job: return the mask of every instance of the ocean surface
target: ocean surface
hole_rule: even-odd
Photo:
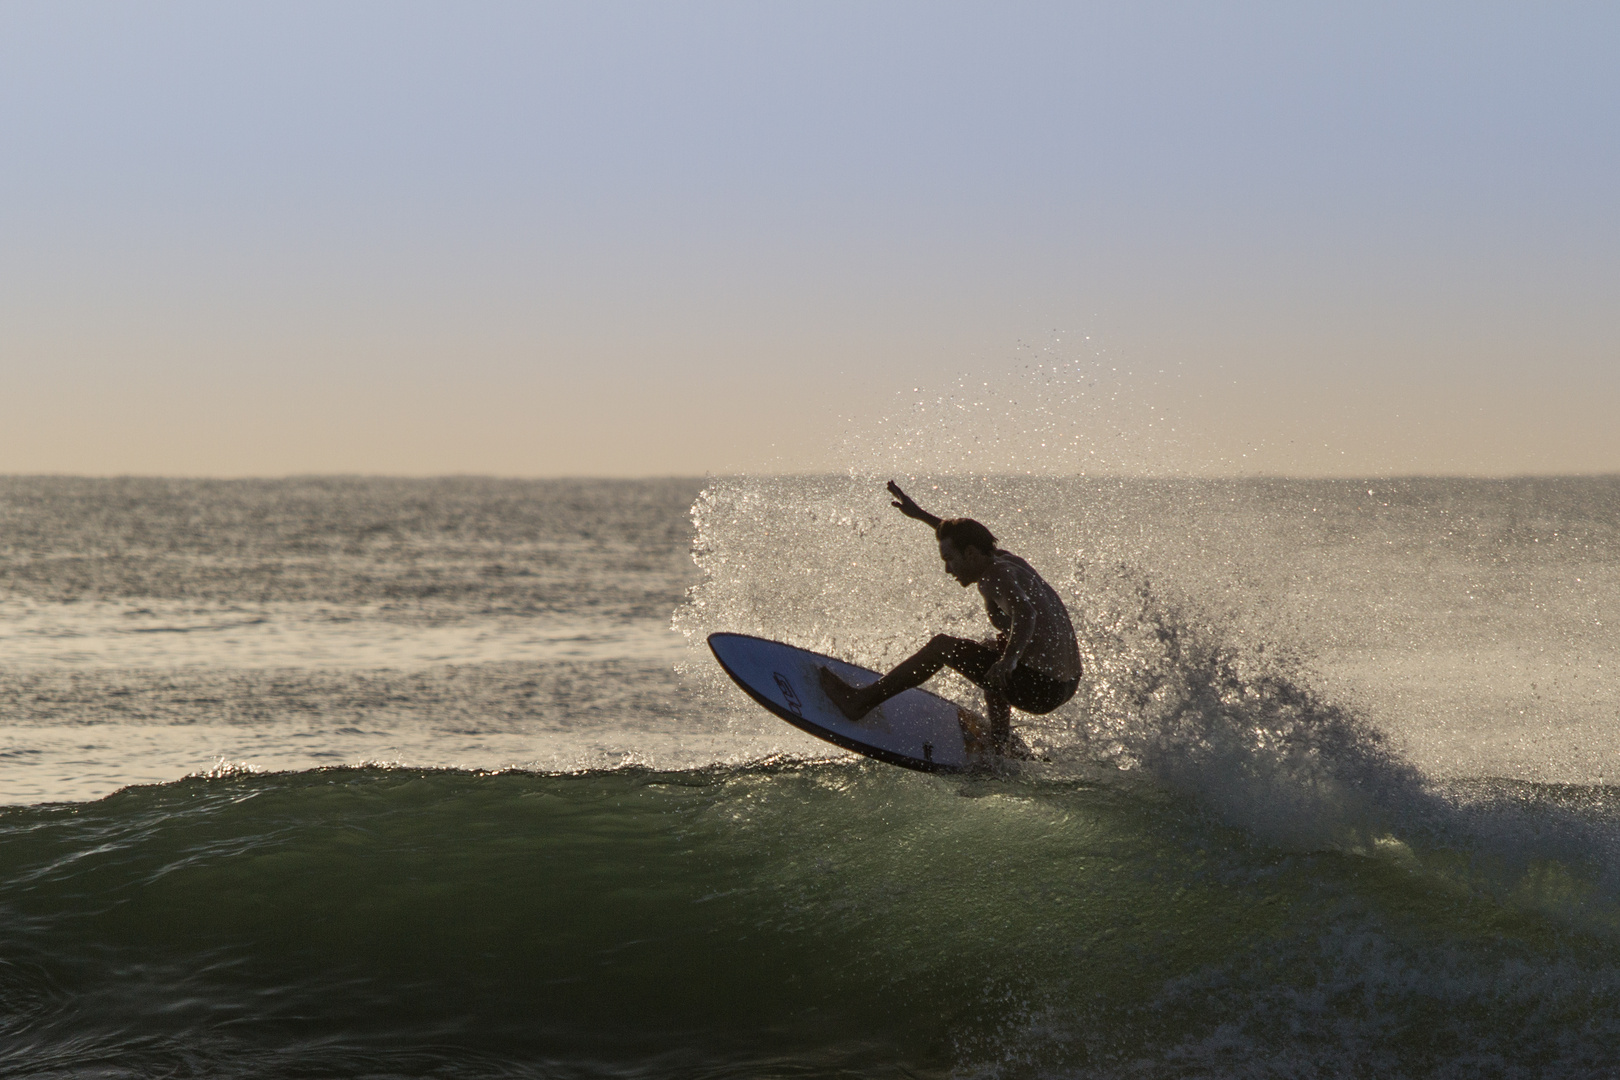
[[[131,1077],[1596,1077],[1620,1074],[1620,478],[1243,481],[988,477],[901,478],[929,510],[979,517],[1064,593],[1080,634],[1088,674],[1075,700],[1049,716],[1014,718],[1040,759],[973,776],[926,776],[847,755],[777,722],[728,683],[702,644],[717,629],[765,634],[881,668],[938,632],[984,633],[977,596],[943,575],[928,530],[891,510],[879,475],[623,482],[347,479],[212,481],[0,477],[0,1077]],[[970,703],[971,687],[945,675],[934,688]]]

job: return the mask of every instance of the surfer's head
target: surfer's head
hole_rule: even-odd
[[[964,587],[978,582],[990,568],[996,548],[995,537],[983,524],[968,518],[943,519],[936,528],[936,536],[946,572],[960,582]]]

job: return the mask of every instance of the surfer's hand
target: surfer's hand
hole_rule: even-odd
[[[892,479],[887,485],[887,491],[896,498],[891,505],[898,509],[906,516],[932,524],[937,523],[937,519],[925,511],[900,488]]]

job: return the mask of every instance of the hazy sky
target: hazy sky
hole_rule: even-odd
[[[914,465],[913,437],[952,447],[993,431],[1006,451],[988,467],[1031,465],[1043,436],[1063,428],[1048,467],[1316,474],[1620,472],[1620,4],[874,3],[94,3],[0,1],[0,471],[225,475],[330,472],[631,475]]]

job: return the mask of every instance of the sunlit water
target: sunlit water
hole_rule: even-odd
[[[627,1076],[894,1075],[1075,1076],[1604,1075],[1620,1057],[1620,812],[1608,788],[1620,743],[1620,480],[1236,481],[914,477],[906,484],[930,510],[979,516],[1070,600],[1088,671],[1074,702],[1020,728],[1043,760],[978,778],[932,778],[850,758],[759,711],[716,670],[701,641],[715,629],[760,633],[883,667],[939,631],[984,632],[976,595],[943,576],[927,530],[890,509],[878,476],[629,482],[0,480],[0,1004],[0,1071],[9,1076]],[[942,676],[941,690],[971,701],[971,687]]]

